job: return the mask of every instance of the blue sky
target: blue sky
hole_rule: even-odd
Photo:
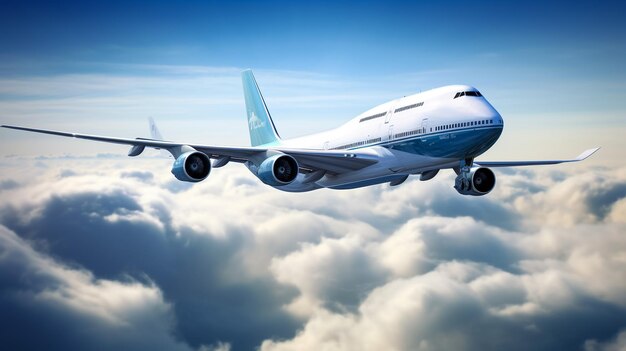
[[[372,106],[396,97],[447,84],[467,83],[479,88],[508,121],[504,136],[491,152],[493,157],[508,158],[507,150],[521,150],[518,146],[530,137],[529,155],[514,154],[510,157],[536,157],[548,137],[557,137],[564,148],[555,150],[554,157],[575,153],[588,146],[603,145],[605,162],[617,162],[626,108],[622,95],[626,74],[620,63],[626,58],[624,7],[620,2],[591,3],[585,2],[518,3],[416,2],[328,2],[310,3],[268,2],[177,2],[157,1],[71,2],[49,3],[15,1],[3,3],[0,15],[0,76],[3,87],[0,93],[3,123],[27,124],[125,136],[143,133],[147,116],[155,117],[170,138],[220,144],[246,144],[239,73],[240,69],[253,68],[282,135],[295,136],[333,127]],[[184,133],[201,124],[204,134]],[[84,97],[97,99],[76,110]],[[73,152],[60,144],[51,149],[60,152]],[[86,146],[86,151],[105,151],[99,146]],[[213,134],[206,129],[227,131]],[[10,143],[20,143],[12,135]]]
[[[127,147],[0,130],[0,349],[166,350],[227,351],[250,350],[567,350],[608,351],[626,349],[626,170],[623,159],[626,130],[626,40],[625,4],[614,2],[350,2],[64,1],[60,2],[4,1],[0,3],[0,123],[127,137],[148,137],[147,117],[155,117],[166,139],[212,144],[248,145],[240,71],[252,67],[281,135],[288,137],[331,128],[382,102],[445,84],[475,85],[505,118],[504,135],[482,159],[517,159],[569,157],[596,145],[604,148],[587,161],[578,164],[496,170],[497,184],[493,192],[483,197],[460,196],[453,188],[454,172],[443,171],[427,183],[412,177],[399,187],[383,185],[348,191],[323,190],[293,195],[266,186],[237,163],[213,170],[209,179],[193,185],[176,181],[170,173],[171,160],[151,157],[126,158]]]
[[[513,65],[532,65],[541,62],[546,69],[561,72],[572,69],[583,74],[613,75],[624,52],[624,45],[617,45],[624,34],[623,7],[619,2],[601,4],[585,2],[518,3],[486,2],[471,4],[462,1],[434,4],[430,2],[391,2],[379,3],[321,2],[311,3],[235,1],[226,3],[195,1],[180,3],[162,1],[139,1],[35,3],[26,2],[9,2],[2,14],[3,57],[57,62],[126,63],[251,67],[300,70],[340,74],[403,73],[416,70],[442,68],[476,62],[481,56],[502,55]],[[579,59],[564,64],[559,53],[582,55]],[[532,60],[525,52],[542,52]],[[595,58],[593,66],[588,64],[587,58]]]

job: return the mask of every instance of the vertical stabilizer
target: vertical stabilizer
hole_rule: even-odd
[[[256,146],[272,144],[276,144],[280,142],[280,137],[277,132],[275,127],[255,79],[251,70],[242,71],[242,79],[248,122],[251,145]]]
[[[151,117],[149,117],[148,120],[149,122],[150,136],[152,140],[164,140],[164,139],[157,126],[155,120]],[[169,152],[164,149],[157,148],[155,149],[160,150],[159,155],[164,158],[169,158],[173,156]]]
[[[149,125],[151,136],[152,139],[157,140],[164,140],[156,124],[156,123],[152,117],[149,117]]]

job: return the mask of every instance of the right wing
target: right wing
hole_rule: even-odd
[[[573,159],[559,160],[546,160],[524,161],[480,161],[476,160],[475,163],[481,166],[488,167],[505,167],[520,166],[543,165],[547,165],[563,163],[572,162],[576,162],[581,161],[587,158],[593,154],[600,149],[599,147],[587,150],[582,153],[577,157]]]
[[[168,150],[175,158],[187,146],[204,153],[211,158],[220,159],[229,158],[230,161],[239,162],[252,161],[264,156],[269,151],[278,151],[290,155],[296,159],[300,167],[308,171],[320,170],[334,174],[338,174],[358,170],[377,163],[379,159],[375,152],[346,150],[319,150],[292,148],[283,148],[279,146],[269,148],[265,147],[232,147],[182,143],[160,140],[141,138],[134,139],[84,134],[16,126],[2,125],[1,127],[18,130],[102,142],[133,146],[128,156],[137,156],[147,147]]]

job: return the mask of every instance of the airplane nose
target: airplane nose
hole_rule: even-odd
[[[485,98],[481,104],[480,108],[477,109],[477,115],[489,120],[492,120],[494,125],[497,124],[502,124],[503,122],[502,116],[500,114]]]
[[[467,104],[459,112],[465,115],[468,120],[482,120],[493,121],[486,123],[495,124],[502,124],[502,117],[487,101],[483,100],[484,101],[477,101],[471,104]]]
[[[492,118],[494,124],[498,124],[503,125],[503,119],[499,112],[497,112],[494,108],[494,112],[495,112]]]

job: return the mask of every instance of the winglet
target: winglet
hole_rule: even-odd
[[[600,147],[596,147],[598,148],[589,149],[581,153],[576,159],[576,161],[581,161],[589,157],[593,154],[600,149]]]

